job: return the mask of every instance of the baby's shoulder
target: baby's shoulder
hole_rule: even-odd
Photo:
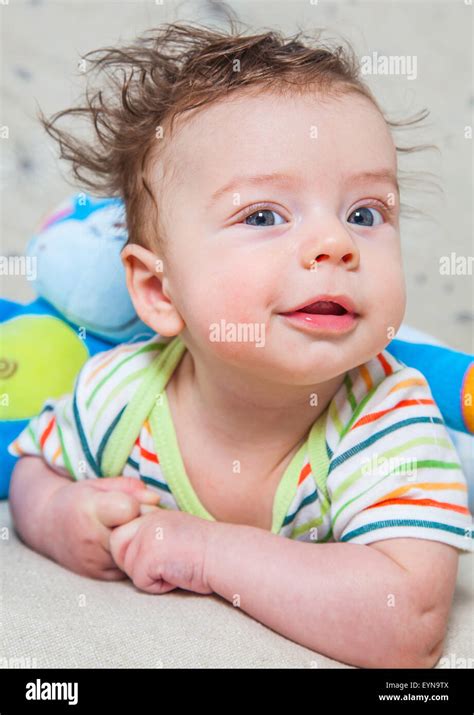
[[[110,433],[125,408],[135,393],[147,369],[168,342],[165,338],[157,335],[145,341],[123,344],[97,354],[86,362],[77,376],[74,391],[74,409],[76,420],[93,451],[103,442],[105,436]]]
[[[404,427],[418,430],[426,422],[444,424],[440,411],[434,400],[427,380],[420,371],[403,363],[387,350],[382,350],[372,359],[350,370],[346,373],[342,384],[329,405],[326,432],[328,447],[331,454],[343,444],[347,447],[356,442],[365,442],[375,432],[389,426],[393,429]]]
[[[77,398],[82,404],[87,404],[88,410],[95,411],[112,392],[119,400],[125,400],[134,392],[135,382],[163,348],[166,343],[160,336],[154,336],[147,340],[131,343],[124,343],[102,352],[98,353],[85,362],[78,375],[75,390]]]

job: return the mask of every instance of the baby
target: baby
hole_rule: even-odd
[[[424,375],[396,360],[386,349],[403,321],[406,301],[400,242],[396,149],[387,119],[359,75],[353,51],[269,32],[252,36],[177,23],[160,27],[125,47],[101,49],[92,61],[111,81],[83,107],[65,111],[90,117],[98,137],[91,147],[55,126],[56,118],[43,124],[60,143],[62,156],[72,161],[76,177],[96,193],[124,197],[130,238],[122,253],[130,296],[140,318],[157,334],[150,340],[126,344],[90,358],[78,375],[73,394],[48,402],[9,449],[20,458],[11,481],[10,503],[17,530],[26,544],[78,573],[112,581],[128,576],[139,589],[160,595],[178,587],[202,594],[216,593],[287,638],[346,663],[363,667],[432,667],[441,656],[460,552],[472,550],[472,518],[468,509],[466,478]]]

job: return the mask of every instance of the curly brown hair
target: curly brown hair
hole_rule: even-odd
[[[349,42],[339,40],[336,45],[320,40],[321,29],[310,35],[300,31],[288,39],[275,29],[258,34],[245,34],[234,18],[229,18],[229,30],[225,31],[199,24],[171,23],[147,31],[130,44],[93,50],[82,57],[91,72],[101,71],[105,78],[100,89],[92,94],[86,89],[86,106],[75,106],[56,113],[48,120],[40,110],[38,117],[44,128],[60,145],[60,157],[71,162],[75,180],[96,196],[121,197],[125,203],[129,243],[164,249],[164,232],[160,211],[150,186],[150,167],[164,154],[173,130],[175,118],[187,111],[208,105],[236,91],[252,88],[286,92],[307,92],[312,89],[335,95],[349,91],[361,94],[372,102],[392,128],[405,126],[421,121],[429,113],[425,110],[408,120],[389,121],[368,87],[360,78],[358,60]],[[72,132],[60,129],[55,125],[59,119],[65,117],[85,117],[95,130],[95,143],[88,144]],[[396,147],[398,151],[409,152],[428,147],[419,145],[414,147]]]

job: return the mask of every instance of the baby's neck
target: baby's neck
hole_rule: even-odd
[[[308,386],[270,385],[259,381],[253,386],[247,379],[235,374],[235,370],[232,366],[232,377],[209,366],[202,361],[196,362],[187,349],[175,372],[169,386],[180,412],[191,419],[191,424],[199,424],[199,429],[212,440],[218,440],[224,448],[235,449],[235,444],[249,452],[266,453],[269,460],[276,465],[303,441],[312,425],[327,407],[332,398],[343,382],[344,373],[326,382]]]

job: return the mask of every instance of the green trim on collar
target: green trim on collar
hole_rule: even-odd
[[[202,504],[189,479],[182,459],[166,391],[166,386],[187,347],[177,335],[149,365],[137,391],[126,407],[104,450],[101,462],[102,475],[107,476],[120,476],[145,420],[149,419],[154,445],[167,482],[181,510],[211,521],[217,520]],[[272,533],[279,534],[297,489],[299,476],[304,465],[304,458],[307,452],[324,511],[329,505],[326,481],[329,462],[325,443],[327,408],[312,426],[308,437],[295,454],[286,469],[277,487],[272,508]]]
[[[167,396],[163,390],[150,416],[150,424],[157,453],[167,482],[181,510],[211,521],[217,520],[204,506],[197,495],[187,474],[181,456]],[[272,510],[272,523],[271,532],[276,534],[280,532],[289,507],[295,495],[299,476],[300,475],[307,446],[305,441],[300,447],[287,467],[279,483],[274,499]]]
[[[300,474],[304,464],[304,459],[307,449],[307,442],[305,440],[293,457],[282,477],[276,490],[273,507],[273,516],[271,532],[276,534],[280,532],[285,518],[288,513],[291,504],[296,494]]]
[[[166,393],[164,388],[158,398],[149,418],[153,438],[160,465],[163,470],[165,478],[181,510],[211,521],[216,520],[203,506],[193,488],[185,470],[180,451],[169,405]]]
[[[322,513],[323,515],[329,507],[330,503],[327,487],[327,479],[330,460],[329,459],[326,446],[326,426],[328,415],[328,409],[327,407],[313,425],[308,438],[308,449],[309,459],[313,476],[318,490],[318,497],[321,501]]]
[[[176,336],[149,365],[138,389],[126,407],[116,427],[110,437],[102,455],[101,468],[103,476],[122,476],[124,466],[143,425],[150,412],[157,397],[165,387],[186,347],[180,337]]]

